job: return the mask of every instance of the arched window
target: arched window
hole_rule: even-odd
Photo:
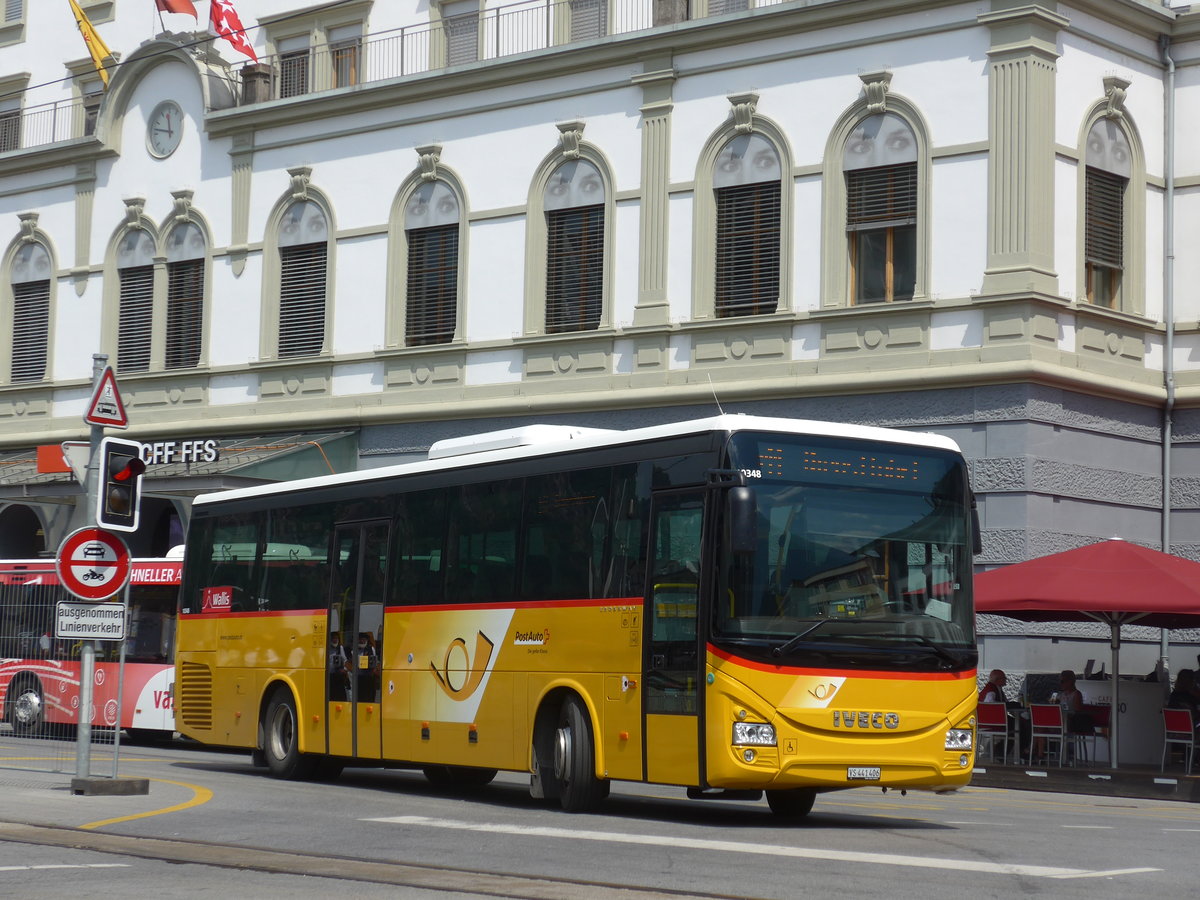
[[[586,159],[565,161],[552,172],[544,190],[543,201],[547,233],[546,292],[545,332],[556,333],[595,330],[600,326],[603,311],[605,220],[605,185],[598,168]]]
[[[143,229],[130,229],[121,237],[117,249],[117,270],[119,287],[118,331],[116,371],[120,373],[145,372],[150,366],[153,330],[154,238]]]
[[[715,313],[718,318],[774,313],[778,307],[780,292],[781,161],[778,151],[762,134],[750,133],[733,137],[719,151],[712,177],[716,212],[715,279]]]
[[[895,113],[870,115],[857,124],[846,141],[842,157],[846,194],[846,230],[849,246],[851,286],[850,296],[856,304],[909,300],[913,298],[917,275],[918,162],[916,137],[908,123]]]
[[[405,206],[404,225],[408,251],[406,295],[405,342],[409,346],[446,343],[453,340],[457,318],[460,211],[457,196],[444,180],[423,182],[410,196]]]
[[[325,339],[328,245],[328,223],[324,212],[318,204],[310,200],[301,200],[291,204],[282,215],[278,236],[280,267],[280,282],[278,332],[278,356],[282,358],[314,355],[323,351]]]
[[[190,368],[198,365],[202,355],[205,263],[205,241],[203,233],[197,225],[189,222],[177,225],[168,235],[166,248],[167,268],[167,312],[165,354],[165,368]]]
[[[1130,141],[1118,123],[1110,118],[1101,118],[1093,124],[1087,135],[1085,153],[1085,194],[1084,259],[1086,299],[1095,305],[1113,308],[1117,306],[1125,267],[1125,198],[1132,173]]]
[[[41,380],[46,376],[49,321],[51,260],[46,248],[39,243],[28,242],[21,245],[13,259],[11,282],[14,301],[12,331],[12,348],[10,380],[15,383]]]

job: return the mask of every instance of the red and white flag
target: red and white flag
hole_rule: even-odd
[[[179,13],[190,15],[194,18],[198,19],[198,15],[192,0],[155,0],[156,8],[161,12]]]
[[[255,62],[259,62],[255,52],[245,33],[245,29],[232,4],[232,0],[211,0],[210,7],[210,19],[209,30],[214,36],[225,39],[235,49]]]

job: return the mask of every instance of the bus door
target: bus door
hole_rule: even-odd
[[[326,682],[329,753],[340,757],[381,758],[381,658],[384,600],[389,525],[386,521],[337,525],[335,533],[335,551],[328,618],[329,648],[326,661]]]
[[[646,778],[651,782],[688,785],[701,784],[700,694],[704,668],[697,627],[700,602],[702,524],[704,519],[705,491],[657,493],[652,500],[652,518],[649,538],[644,670]]]

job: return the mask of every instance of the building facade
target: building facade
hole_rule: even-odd
[[[541,0],[523,3],[234,0],[253,56],[203,31],[210,0],[195,0],[197,15],[157,12],[148,0],[79,0],[110,55],[98,72],[66,4],[7,0],[0,46],[0,556],[49,555],[87,513],[76,482],[38,459],[37,448],[84,440],[96,353],[113,367],[131,423],[127,435],[153,446],[142,530],[129,540],[135,555],[161,554],[185,526],[191,496],[223,486],[404,461],[441,438],[541,421],[621,428],[726,410],[933,430],[956,438],[970,459],[983,527],[984,568],[1117,536],[1200,560],[1200,256],[1185,252],[1200,223],[1200,11],[1150,0]],[[220,452],[183,457],[181,446],[208,441]]]

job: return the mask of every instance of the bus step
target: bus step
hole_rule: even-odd
[[[763,790],[741,790],[705,789],[691,787],[687,789],[688,799],[711,800],[756,801],[762,798]]]

